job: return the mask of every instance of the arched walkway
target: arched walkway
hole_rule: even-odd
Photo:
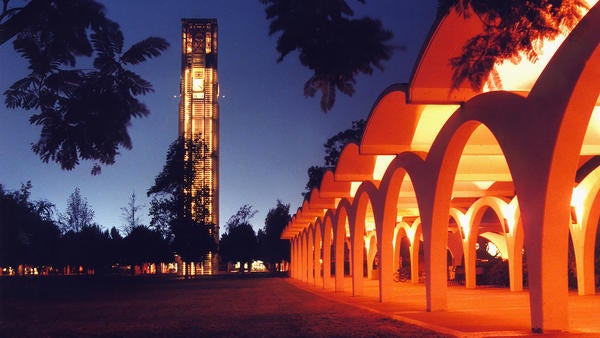
[[[447,53],[452,48],[443,37],[451,37],[456,26],[456,39],[467,39],[469,34],[482,29],[471,20],[458,28],[460,18],[453,14],[439,20],[409,84],[390,86],[376,101],[360,145],[350,144],[345,147],[335,170],[326,172],[320,186],[297,212],[282,236],[292,240],[293,269],[292,276],[327,288],[330,244],[333,248],[334,290],[343,291],[344,245],[349,241],[353,296],[364,293],[363,262],[367,261],[368,276],[374,277],[373,261],[377,260],[379,301],[386,302],[394,297],[393,273],[399,266],[402,237],[409,240],[412,279],[418,278],[418,252],[421,237],[424,251],[425,289],[425,310],[430,311],[448,310],[448,264],[455,265],[464,258],[466,288],[476,287],[475,244],[479,236],[491,241],[507,256],[511,291],[523,289],[523,251],[526,255],[531,330],[535,332],[569,329],[567,270],[568,234],[572,236],[577,269],[579,295],[594,295],[594,249],[600,211],[600,169],[591,170],[579,180],[575,176],[589,158],[600,155],[600,112],[599,108],[600,80],[600,5],[596,3],[555,52],[533,85],[519,91],[502,90],[477,93],[461,87],[454,92],[443,83],[448,79]]]

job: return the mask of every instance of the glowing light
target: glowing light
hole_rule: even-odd
[[[508,227],[508,233],[512,235],[514,233],[516,220],[515,219],[516,215],[516,211],[518,203],[516,197],[508,204],[502,204],[501,207],[501,211],[503,215],[502,215],[507,227]]]
[[[212,49],[211,50],[212,41],[211,34],[210,32],[206,32],[205,43],[205,53],[207,54],[211,53]]]
[[[396,156],[392,155],[377,155],[373,173],[373,179],[379,181],[381,180],[390,163],[394,158]]]
[[[487,245],[486,250],[491,256],[495,256],[500,253],[499,252],[499,251],[495,244],[491,242],[488,242]]]
[[[580,154],[583,155],[595,155],[600,153],[600,96],[593,111],[587,128],[582,147]]]
[[[496,254],[505,259],[508,257],[508,248],[505,237],[501,234],[494,233],[490,232],[485,232],[479,235],[489,241],[485,249],[489,253],[495,256]]]
[[[428,151],[441,128],[458,107],[457,105],[426,105],[420,115],[420,116],[411,145],[411,150],[418,151]]]
[[[416,225],[410,226],[406,225],[404,228],[410,241],[411,245],[414,243],[416,230],[417,226]]]
[[[473,184],[478,187],[478,188],[482,190],[486,190],[494,183],[496,183],[493,181],[473,181]]]
[[[584,214],[585,210],[584,202],[585,202],[586,195],[585,190],[579,187],[574,188],[573,191],[571,201],[571,206],[575,213],[575,217],[571,220],[576,223],[580,224]]]
[[[470,239],[469,238],[470,230],[471,223],[470,225],[470,216],[460,213],[458,215],[458,225],[462,228],[465,239],[466,240]]]
[[[267,270],[266,266],[265,266],[263,261],[259,260],[255,261],[254,260],[251,264],[251,271],[256,272],[263,272]]]
[[[192,90],[196,92],[203,92],[204,90],[204,79],[200,78],[193,78],[193,81]]]
[[[355,181],[351,182],[350,192],[350,196],[353,197],[355,196],[356,192],[361,184],[363,183],[361,182],[360,182]]]

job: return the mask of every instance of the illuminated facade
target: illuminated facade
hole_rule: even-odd
[[[202,217],[205,224],[215,224],[211,230],[214,238],[218,244],[219,236],[219,127],[218,87],[217,62],[217,32],[218,28],[216,19],[182,19],[182,60],[179,117],[179,135],[187,140],[201,137],[206,147],[205,155],[198,158],[187,158],[186,161],[192,161],[194,168],[194,176],[191,189],[192,196],[199,197],[198,201],[206,207],[205,213],[193,217]],[[196,268],[188,274],[207,273],[215,272],[217,268],[216,255],[210,254],[203,264],[195,264]],[[196,210],[195,206],[191,205],[192,214]]]
[[[465,288],[476,289],[476,246],[478,237],[484,237],[493,243],[506,261],[511,291],[524,291],[524,269],[527,275],[528,308],[532,332],[546,332],[594,329],[592,321],[573,328],[571,318],[583,316],[569,307],[568,268],[569,234],[576,264],[578,294],[598,303],[595,286],[594,245],[600,221],[600,36],[600,2],[589,1],[591,8],[573,30],[552,41],[544,41],[543,57],[532,65],[525,56],[519,63],[506,62],[494,65],[501,87],[490,79],[482,91],[475,91],[468,86],[452,88],[452,70],[447,60],[461,52],[464,43],[482,31],[482,24],[475,15],[466,19],[454,11],[437,19],[408,83],[393,85],[384,90],[374,104],[360,143],[345,145],[335,169],[325,173],[318,189],[314,189],[288,224],[282,236],[291,241],[291,276],[310,284],[335,291],[351,291],[353,296],[365,295],[367,279],[363,273],[351,273],[366,268],[368,277],[376,277],[380,303],[404,302],[400,294],[395,294],[393,274],[406,263],[411,271],[411,281],[417,284],[422,270],[425,284],[425,309],[432,312],[449,310],[448,291],[449,268],[464,265]],[[346,259],[350,262],[350,284],[344,283]],[[402,262],[401,246],[409,249],[409,262]]]

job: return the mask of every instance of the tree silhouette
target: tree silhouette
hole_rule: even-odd
[[[314,72],[304,86],[305,96],[314,96],[318,90],[322,93],[321,108],[325,113],[331,109],[335,101],[336,90],[350,96],[354,93],[355,76],[359,73],[371,74],[374,67],[382,70],[382,62],[388,60],[393,48],[386,44],[393,34],[384,30],[379,21],[368,18],[350,19],[354,13],[345,0],[261,0],[266,6],[266,18],[270,20],[269,35],[280,33],[277,42],[278,62],[282,61],[291,51],[298,50],[301,64]],[[590,8],[585,0],[538,0],[520,1],[498,0],[483,1],[479,0],[438,0],[437,17],[444,17],[452,8],[465,17],[475,15],[482,22],[484,31],[469,40],[463,48],[463,53],[448,60],[454,71],[452,81],[453,88],[457,88],[466,80],[474,90],[480,90],[496,63],[506,60],[518,63],[524,56],[534,63],[537,59],[545,38],[551,40],[566,30],[572,29],[582,17],[583,10]]]
[[[587,2],[583,0],[545,0],[511,1],[439,0],[438,5],[438,16],[447,15],[450,10],[454,9],[465,18],[474,15],[482,21],[484,31],[469,40],[463,48],[462,54],[451,59],[450,63],[454,70],[452,81],[454,89],[465,81],[469,81],[474,90],[480,90],[483,86],[486,78],[495,64],[504,60],[519,62],[523,54],[532,62],[537,61],[544,39],[553,39],[566,30],[572,29],[582,17],[582,10],[588,8]]]
[[[57,252],[59,247],[60,231],[51,219],[47,217],[49,209],[53,209],[53,205],[46,201],[29,201],[32,184],[28,182],[21,186],[20,190],[11,192],[6,190],[0,183],[0,266],[5,267],[9,266],[14,267],[25,264],[36,265],[51,265],[58,260]]]
[[[344,130],[329,138],[324,145],[324,149],[326,154],[324,158],[324,165],[327,167],[334,167],[336,166],[342,151],[345,145],[353,142],[358,144],[360,141],[366,125],[366,119],[359,119],[352,122],[351,128]]]
[[[79,188],[76,187],[73,193],[69,196],[67,203],[67,208],[64,214],[59,215],[59,219],[63,232],[73,231],[74,232],[79,232],[85,227],[91,226],[93,221],[94,213],[93,209],[89,205],[86,198],[81,196]]]
[[[266,217],[264,228],[259,230],[257,235],[260,257],[270,271],[281,271],[280,263],[284,261],[290,262],[290,244],[288,240],[281,239],[281,234],[291,219],[291,216],[289,212],[290,204],[284,204],[278,199],[275,208],[270,209]]]
[[[282,61],[291,51],[298,50],[301,64],[314,72],[304,85],[304,95],[312,98],[317,92],[321,93],[320,105],[323,112],[328,112],[334,105],[337,91],[352,97],[355,90],[356,77],[361,73],[371,75],[375,67],[383,71],[382,63],[390,58],[393,48],[386,43],[393,37],[392,33],[384,29],[380,21],[371,18],[351,19],[354,13],[345,0],[261,0],[266,6],[266,18],[270,20],[269,35],[280,33],[276,48],[279,54],[278,62]],[[364,0],[358,0],[364,4]]]
[[[252,210],[252,206],[245,204],[235,214],[231,216],[226,225],[227,232],[222,235],[220,243],[220,253],[222,261],[234,263],[240,262],[240,272],[244,272],[244,267],[246,263],[250,270],[252,261],[257,257],[257,240],[256,235],[250,223],[251,218],[255,215],[257,211]]]
[[[14,49],[28,61],[31,74],[14,83],[5,93],[7,108],[19,108],[36,111],[30,117],[30,123],[41,126],[40,138],[31,148],[45,162],[54,161],[66,170],[72,170],[82,160],[95,160],[91,174],[99,174],[102,165],[113,164],[120,148],[130,149],[132,144],[127,128],[133,118],[147,116],[150,110],[135,97],[154,91],[151,84],[127,68],[160,55],[169,45],[163,38],[150,37],[132,45],[127,51],[123,50],[123,35],[118,24],[105,17],[103,5],[91,0],[31,0],[22,7],[8,7],[9,0],[5,0],[0,17],[0,45],[14,38]],[[79,57],[93,57],[92,69],[80,69],[74,68]]]
[[[182,258],[184,262],[198,262],[204,260],[209,252],[215,252],[217,248],[215,241],[210,231],[211,225],[206,224],[187,218],[173,224],[173,230],[174,238],[172,243],[172,247]]]
[[[241,225],[245,224],[249,224],[250,220],[257,214],[257,210],[253,210],[252,206],[248,204],[244,204],[244,205],[240,207],[236,213],[230,217],[226,224],[227,231],[233,230]]]
[[[304,199],[308,199],[313,188],[319,188],[323,177],[326,171],[334,168],[332,167],[313,165],[307,169],[308,180],[305,186],[305,190],[301,193]]]
[[[98,224],[88,224],[81,227],[78,231],[70,230],[63,235],[61,247],[63,256],[63,262],[67,265],[71,267],[70,271],[92,274],[103,274],[109,272],[112,264],[111,255],[107,250],[110,246],[111,239],[108,231],[103,231]],[[81,272],[78,267],[82,268]]]
[[[107,256],[109,256],[109,260],[114,264],[122,264],[126,262],[125,255],[125,248],[123,238],[119,231],[116,227],[112,227],[109,232],[110,241],[108,248],[105,248]]]
[[[124,259],[123,263],[134,265],[141,265],[145,263],[153,263],[158,264],[172,258],[170,255],[169,244],[158,231],[147,228],[148,227],[138,225],[133,227],[127,236],[123,240]]]
[[[154,185],[146,192],[151,198],[150,214],[152,218],[150,226],[171,239],[172,247],[185,261],[198,261],[203,259],[206,254],[216,251],[216,244],[212,234],[216,227],[214,224],[208,222],[208,209],[207,204],[213,197],[209,187],[202,187],[192,194],[192,185],[195,177],[199,174],[192,161],[186,161],[190,158],[201,160],[207,156],[213,156],[200,135],[196,135],[191,139],[178,138],[171,144],[167,153],[165,165],[155,180]]]
[[[338,161],[344,146],[349,143],[359,143],[366,126],[366,119],[358,119],[360,120],[352,121],[352,127],[342,131],[331,137],[325,142],[324,147],[325,154],[324,159],[324,165],[322,166],[315,165],[310,167],[307,171],[308,177],[308,181],[302,194],[305,199],[309,197],[313,188],[319,188],[323,176],[328,169],[334,169]]]
[[[133,229],[142,225],[139,216],[140,212],[144,206],[136,204],[136,196],[134,191],[130,196],[129,201],[126,207],[121,207],[121,217],[126,221],[125,228],[126,233],[130,233]]]

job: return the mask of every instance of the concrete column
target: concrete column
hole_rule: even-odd
[[[335,246],[334,252],[335,256],[335,284],[334,284],[336,292],[344,291],[344,253],[345,235],[343,232],[341,235],[339,230],[336,235],[334,244]]]
[[[307,282],[308,280],[307,256],[307,244],[306,233],[303,233],[302,237],[301,246],[301,267],[302,281]]]
[[[411,243],[410,252],[410,259],[411,279],[411,283],[415,284],[419,284],[419,252],[421,243],[419,238],[415,236],[416,238],[412,239],[413,243]]]
[[[358,296],[362,295],[363,291],[363,276],[364,244],[364,240],[362,232],[356,231],[352,239],[351,265],[352,265],[352,296]]]
[[[512,291],[523,291],[523,256],[522,251],[523,249],[522,234],[507,234],[507,245],[509,253],[508,262],[509,275],[510,289]]]
[[[300,279],[301,274],[300,271],[300,258],[299,260],[300,255],[299,248],[300,248],[299,241],[299,236],[296,236],[294,240],[294,250],[293,265],[292,267],[294,271],[294,275],[295,279]]]
[[[595,295],[595,290],[595,236],[590,236],[586,237],[586,229],[578,224],[572,224],[571,228],[576,264],[576,269],[579,295]]]
[[[331,228],[326,225],[324,229],[323,242],[323,262],[322,266],[323,276],[323,281],[322,288],[332,288],[331,273]]]
[[[471,239],[469,237],[463,240],[464,270],[465,268],[465,287],[468,289],[476,288],[476,250],[475,245],[476,239]],[[472,235],[471,233],[467,235]]]
[[[426,307],[427,311],[439,311],[446,310],[447,306],[447,265],[446,258],[448,215],[449,208],[437,208],[437,210],[433,210],[423,207],[421,217],[424,241],[424,245],[426,280]]]
[[[306,248],[307,252],[306,256],[307,268],[307,283],[312,284],[314,284],[315,277],[314,270],[314,239],[312,235],[311,230],[309,230],[307,235]]]
[[[290,239],[290,260],[291,266],[289,272],[291,278],[295,279],[295,274],[294,270],[295,266],[294,262],[295,252],[295,248],[294,244],[295,242],[295,238],[291,238],[293,239]]]
[[[314,240],[313,262],[314,272],[314,285],[321,287],[323,282],[322,275],[321,251],[321,242],[320,237],[315,233]],[[315,231],[319,231],[318,229]]]
[[[393,223],[387,228],[392,230],[390,231],[385,231],[385,227],[377,243],[379,254],[379,298],[380,302],[387,302],[391,300],[393,296],[392,288],[393,284],[394,263],[393,256],[394,251],[392,246],[393,242]]]
[[[377,245],[376,241],[374,237],[371,237],[366,240],[370,241],[369,245],[369,249],[367,253],[367,274],[368,278],[372,278],[374,277],[373,272],[373,265],[375,258],[375,257],[377,250]]]

